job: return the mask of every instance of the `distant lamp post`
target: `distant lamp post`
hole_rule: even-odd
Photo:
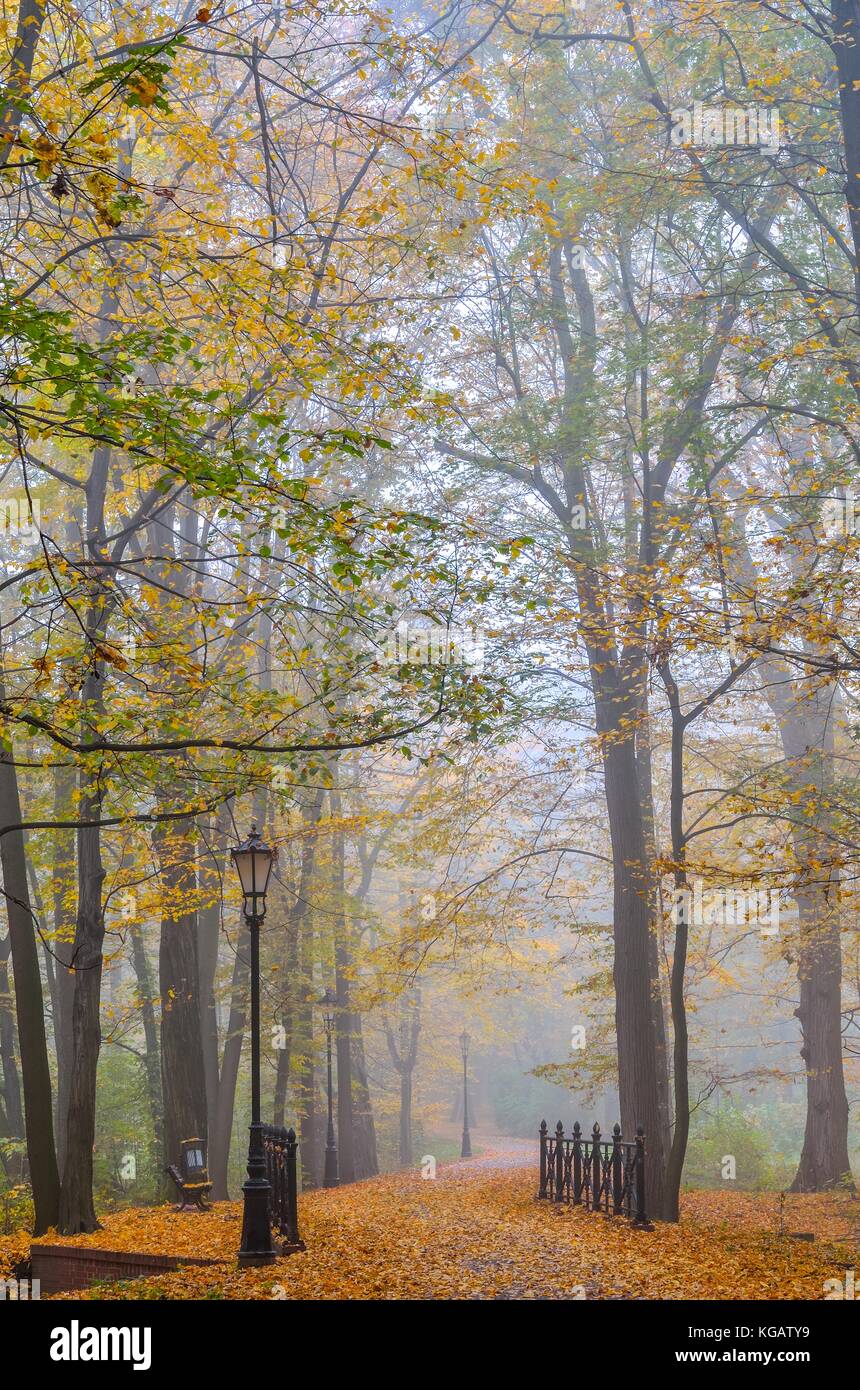
[[[244,1200],[242,1238],[238,1257],[240,1264],[253,1265],[270,1263],[278,1257],[272,1238],[269,1213],[271,1189],[267,1176],[260,1111],[260,973],[259,942],[260,926],[265,916],[267,888],[276,852],[263,841],[253,824],[248,838],[230,852],[241,883],[244,915],[249,929],[251,950],[251,1119],[247,1168],[248,1176],[243,1188]]]
[[[463,1126],[461,1150],[461,1158],[472,1157],[468,1117],[468,1096],[467,1065],[470,1036],[464,1029],[459,1038],[463,1062]]]
[[[335,1009],[337,997],[329,987],[321,1001],[325,1010],[324,1016],[327,1050],[327,1088],[328,1110],[327,1138],[325,1152],[323,1187],[330,1188],[339,1186],[338,1156],[333,1117],[332,1054],[332,1041],[336,1020]]]

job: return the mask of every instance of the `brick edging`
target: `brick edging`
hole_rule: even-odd
[[[37,1242],[32,1244],[30,1252],[32,1278],[39,1280],[44,1293],[53,1293],[88,1287],[92,1283],[104,1280],[140,1278],[173,1271],[185,1265],[198,1266],[212,1266],[225,1262],[212,1258],[150,1253],[138,1251],[119,1251],[90,1246],[61,1245]]]

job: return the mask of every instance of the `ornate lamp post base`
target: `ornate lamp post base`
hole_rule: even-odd
[[[270,1183],[265,1179],[248,1179],[243,1186],[244,1206],[242,1237],[238,1260],[239,1265],[261,1265],[271,1263],[279,1257],[272,1239],[269,1216]]]
[[[326,1145],[325,1156],[323,1187],[328,1188],[339,1187],[338,1157],[337,1148],[333,1145]]]
[[[267,1264],[278,1258],[278,1253],[272,1237],[270,1215],[271,1186],[266,1173],[261,1124],[257,1122],[251,1124],[248,1163],[248,1176],[243,1187],[244,1206],[242,1236],[238,1260],[241,1265]]]

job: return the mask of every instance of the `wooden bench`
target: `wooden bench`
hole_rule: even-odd
[[[208,1173],[205,1141],[195,1138],[181,1141],[180,1168],[170,1163],[165,1169],[175,1184],[182,1199],[178,1211],[189,1209],[210,1210],[209,1205],[206,1200],[213,1186]]]

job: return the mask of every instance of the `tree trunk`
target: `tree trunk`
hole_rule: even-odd
[[[65,1165],[69,1092],[72,1064],[72,1019],[74,992],[74,973],[71,967],[74,949],[75,925],[74,895],[75,891],[75,838],[67,829],[54,832],[52,850],[53,950],[55,958],[55,977],[54,1042],[57,1070],[56,1123],[58,1168],[62,1179]],[[74,797],[74,773],[72,769],[59,768],[54,771],[54,816],[58,820],[71,819]]]
[[[355,1179],[360,1180],[376,1176],[379,1171],[378,1155],[373,1114],[364,1049],[361,1014],[353,1014],[354,1027],[352,1037],[352,1070],[354,1085],[354,1126],[355,1142],[354,1147]]]
[[[220,863],[215,850],[220,847],[226,828],[226,820],[220,813],[210,825],[210,855],[203,858],[199,871],[201,884],[212,896],[212,901],[202,903],[197,914],[198,944],[198,973],[200,1004],[201,1045],[202,1051],[210,1151],[212,1146],[219,1085],[219,1053],[218,1016],[215,991],[221,923]]]
[[[96,825],[78,829],[78,904],[74,952],[74,992],[72,1018],[72,1066],[70,1075],[66,1154],[60,1199],[60,1230],[64,1235],[98,1230],[93,1198],[93,1156],[95,1137],[96,1081],[101,1040],[100,1003],[104,931],[102,886],[105,875],[101,853],[100,830]],[[79,806],[81,821],[99,821],[101,809],[101,795],[98,785],[90,786],[85,772],[81,772],[83,785]],[[97,692],[91,685],[92,673],[87,679],[90,699],[94,700]]]
[[[652,767],[650,711],[646,687],[642,697],[642,714],[636,733],[636,759],[642,809],[643,827],[648,858],[648,880],[650,885],[649,978],[651,982],[655,1032],[658,1054],[656,1060],[662,1149],[668,1155],[672,1141],[672,1112],[668,1059],[668,1044],[660,958],[662,939],[662,908],[660,882],[655,870],[658,847],[654,808]]]
[[[827,687],[810,696],[802,687],[788,709],[782,735],[792,786],[815,811],[814,816],[794,829],[795,854],[805,882],[794,894],[798,912],[798,959],[799,1005],[796,1013],[802,1032],[801,1055],[805,1070],[807,1109],[803,1149],[791,1191],[819,1191],[842,1185],[853,1186],[848,1150],[848,1110],[843,1061],[841,978],[842,973],[838,868],[828,866],[834,840],[830,806],[833,777],[835,692]]]
[[[668,664],[659,667],[667,694],[672,720],[670,788],[670,815],[672,854],[676,895],[674,943],[670,987],[670,1003],[674,1039],[673,1068],[674,1090],[674,1128],[666,1169],[665,1192],[662,1211],[664,1219],[675,1222],[679,1219],[680,1189],[689,1136],[690,1123],[688,1026],[685,997],[685,982],[689,935],[689,919],[688,896],[679,897],[687,888],[686,851],[684,800],[684,762],[685,724],[681,709],[679,691]]]
[[[856,0],[832,0],[831,11],[833,28],[832,51],[836,61],[839,80],[839,94],[846,179],[845,189],[855,257],[854,271],[855,313],[860,317],[860,3]]]
[[[8,969],[11,942],[9,936],[0,941],[0,1072],[2,1076],[2,1087],[0,1091],[4,1100],[0,1105],[0,1137],[23,1142],[25,1133],[18,1068],[16,1058],[16,1042],[11,988]],[[5,1153],[0,1153],[5,1173],[11,1182],[20,1181],[23,1175],[26,1160],[23,1152],[13,1160]]]
[[[824,892],[814,891],[810,894],[796,893],[799,918],[800,956],[798,966],[800,997],[796,1013],[802,1029],[801,1055],[806,1073],[807,1112],[803,1146],[798,1169],[790,1190],[796,1192],[815,1192],[842,1185],[853,1186],[848,1150],[848,1129],[849,1109],[845,1090],[841,1006],[841,957],[838,906],[826,902]]]
[[[250,968],[250,934],[244,926],[236,946],[232,979],[230,1008],[226,1038],[224,1042],[216,1111],[210,1144],[209,1163],[213,1200],[229,1200],[228,1183],[229,1161],[237,1081],[245,1030]]]
[[[320,1187],[321,1171],[319,1132],[316,1111],[316,1083],[314,1057],[309,1048],[300,1066],[297,1088],[300,1119],[300,1150],[302,1191]]]
[[[412,1129],[412,1097],[413,1075],[417,1059],[417,1051],[421,1017],[420,1008],[421,996],[419,988],[413,988],[400,997],[399,1004],[400,1016],[397,1039],[390,1025],[386,1024],[386,1039],[391,1059],[400,1078],[399,1155],[401,1168],[411,1167],[413,1156]]]
[[[59,1205],[59,1179],[54,1142],[52,1090],[47,1045],[41,976],[27,878],[24,838],[22,830],[12,830],[0,836],[0,862],[8,918],[23,1089],[25,1133],[35,1213],[34,1233],[38,1235],[57,1224]],[[0,741],[0,827],[19,825],[22,819],[16,768],[11,744],[5,734]],[[4,684],[0,676],[0,698],[5,698]]]
[[[338,1156],[340,1183],[349,1183],[355,1181],[353,1090],[352,1069],[352,1019],[350,1009],[349,976],[351,957],[348,938],[349,926],[344,908],[345,892],[345,848],[343,830],[335,830],[333,838],[333,882],[335,918],[335,988],[337,1004],[337,1030],[336,1039],[337,1073]],[[340,796],[332,791],[331,796],[332,817],[336,820],[341,814]]]
[[[411,1168],[413,1161],[412,1128],[412,1068],[404,1066],[401,1070],[400,1077],[399,1157],[400,1165],[403,1168]]]
[[[12,939],[8,936],[0,941],[0,1068],[3,1080],[3,1093],[8,1137],[24,1138],[24,1120],[21,1100],[20,1083],[16,1059],[15,1032],[12,997],[8,966]]]
[[[154,838],[159,857],[164,904],[159,955],[159,982],[161,1002],[161,1062],[165,1152],[170,1162],[178,1162],[181,1141],[192,1138],[206,1138],[208,1130],[200,1006],[197,949],[197,916],[195,908],[182,908],[197,892],[191,822],[183,831],[158,832]]]
[[[154,1138],[154,1166],[159,1190],[166,1187],[164,1176],[165,1155],[160,1053],[158,1031],[153,996],[152,973],[146,951],[142,928],[135,926],[130,931],[132,962],[136,977],[145,1044],[145,1065],[147,1093]]]
[[[652,929],[646,851],[633,738],[610,734],[604,750],[605,792],[613,857],[613,889],[615,1017],[617,1038],[620,1121],[624,1135],[631,1140],[640,1126],[644,1129],[648,1151],[649,1207],[654,1216],[663,1216],[666,1157],[662,1124],[658,1062],[661,1054],[656,1025],[657,981],[651,977],[657,953],[649,945]]]

